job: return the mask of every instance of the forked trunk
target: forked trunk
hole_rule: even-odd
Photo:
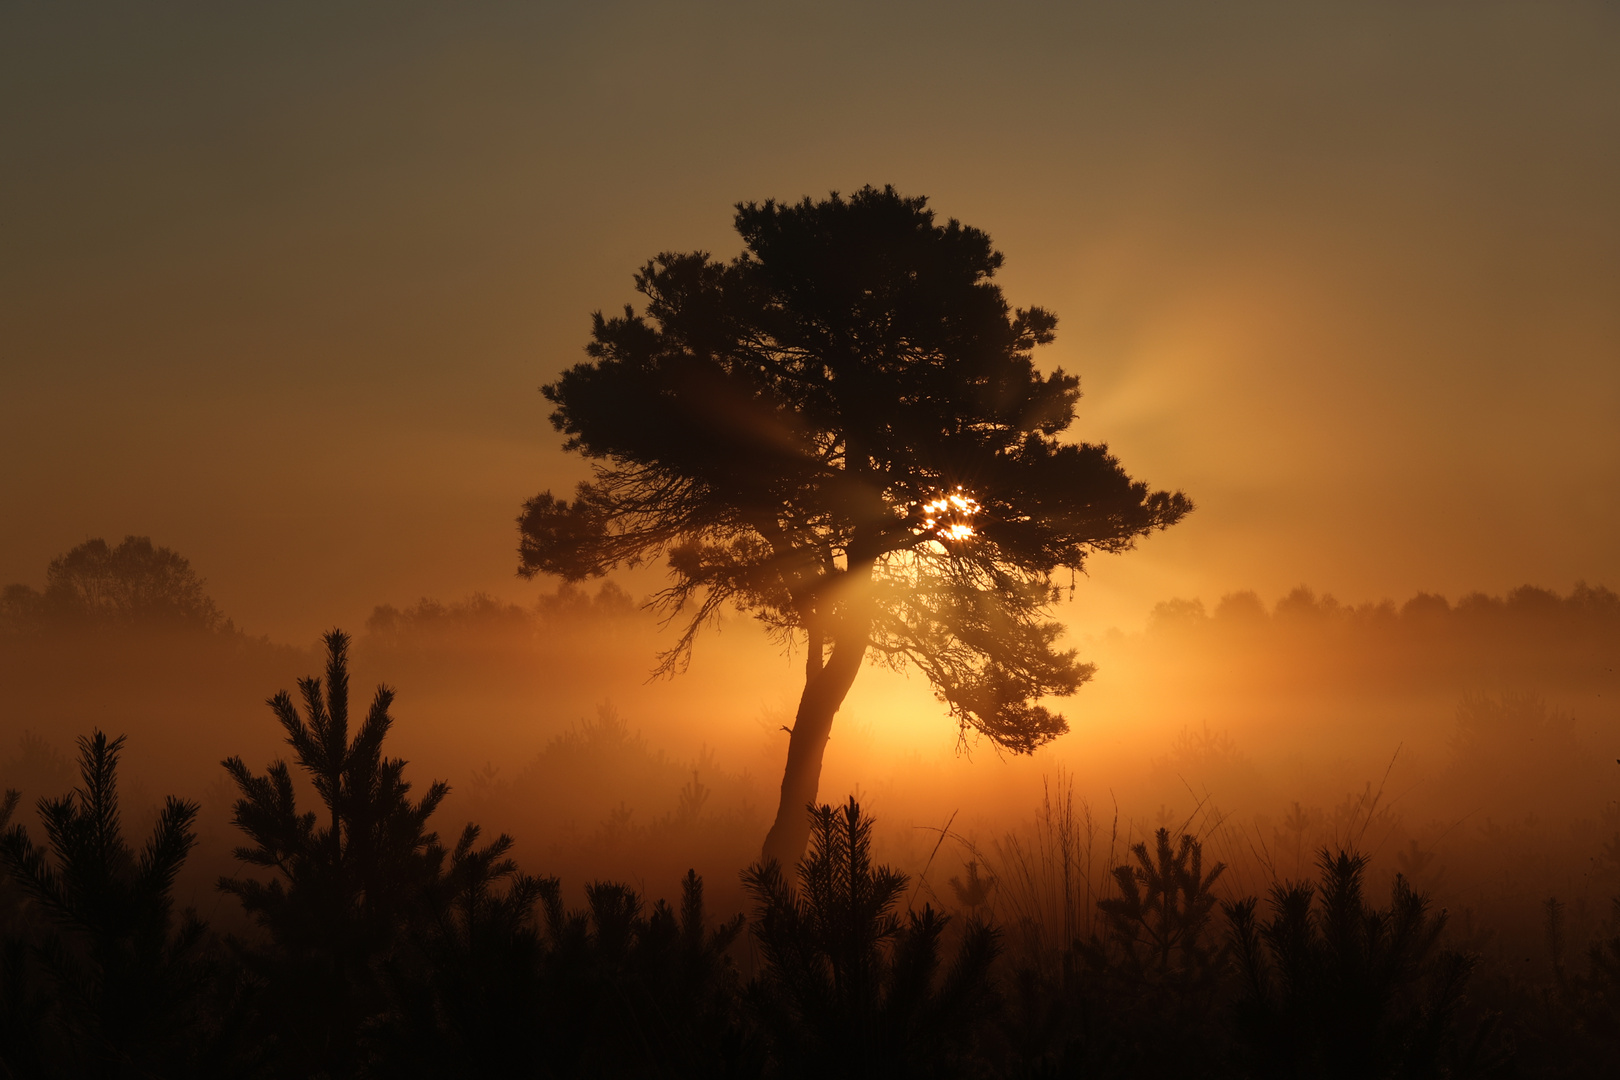
[[[762,854],[765,860],[775,859],[786,871],[792,871],[803,855],[809,836],[808,806],[816,799],[824,753],[833,720],[856,677],[867,646],[864,632],[856,640],[839,642],[822,670],[807,677],[791,733],[779,806],[774,823],[766,837]]]

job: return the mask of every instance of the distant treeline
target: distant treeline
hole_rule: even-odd
[[[1149,618],[1149,633],[1230,636],[1269,631],[1297,635],[1328,631],[1375,636],[1577,633],[1620,637],[1620,593],[1581,582],[1566,595],[1527,584],[1499,597],[1473,592],[1452,603],[1439,594],[1419,593],[1397,606],[1394,602],[1346,604],[1301,585],[1269,607],[1252,590],[1225,594],[1210,611],[1200,599],[1174,599],[1157,604]],[[169,627],[234,632],[235,626],[219,609],[185,557],[144,537],[128,536],[115,546],[94,538],[68,551],[48,564],[44,589],[16,583],[0,589],[0,630],[23,631],[51,628],[122,627],[133,629]],[[626,619],[642,611],[642,605],[611,580],[592,593],[567,582],[526,607],[479,593],[448,603],[425,597],[406,607],[378,605],[366,622],[366,632],[379,640],[402,644],[415,639],[525,632],[565,622]]]
[[[529,645],[537,637],[562,628],[577,631],[593,627],[610,631],[639,615],[641,606],[617,584],[607,580],[592,593],[572,583],[561,583],[554,592],[540,594],[529,608],[476,592],[463,600],[448,603],[426,598],[402,609],[392,605],[378,605],[365,623],[368,639],[384,648],[399,649],[455,647],[459,643],[485,649],[498,644]]]
[[[1266,624],[1295,628],[1333,624],[1371,630],[1458,628],[1496,628],[1512,623],[1594,628],[1620,629],[1620,596],[1603,586],[1593,586],[1578,582],[1567,596],[1529,585],[1518,587],[1502,598],[1476,592],[1463,597],[1454,605],[1441,595],[1420,592],[1398,607],[1391,601],[1346,606],[1330,595],[1318,596],[1304,585],[1283,596],[1269,612],[1260,597],[1250,590],[1225,595],[1210,614],[1200,600],[1172,599],[1156,606],[1150,620],[1154,629],[1167,630],[1210,625],[1230,629]]]
[[[1156,650],[1177,646],[1240,678],[1269,665],[1268,681],[1353,693],[1372,691],[1403,693],[1428,686],[1536,689],[1620,686],[1614,658],[1620,649],[1620,596],[1607,588],[1582,583],[1565,595],[1526,585],[1498,598],[1475,592],[1452,604],[1442,596],[1420,593],[1398,607],[1392,603],[1346,605],[1301,586],[1269,608],[1252,591],[1226,595],[1210,613],[1200,600],[1170,600],[1154,608],[1145,637]]]
[[[197,803],[167,798],[145,842],[126,839],[116,783],[122,742],[96,732],[80,741],[78,786],[38,802],[32,831],[13,792],[0,809],[0,1074],[16,1077],[1344,1077],[1597,1077],[1620,1064],[1620,906],[1591,944],[1573,941],[1562,904],[1545,904],[1547,979],[1488,966],[1404,878],[1377,887],[1354,850],[1321,850],[1313,881],[1275,881],[1261,898],[1217,899],[1222,872],[1197,838],[1164,828],[1123,854],[1084,918],[1045,923],[1034,907],[1010,902],[1007,925],[986,921],[996,889],[1019,890],[973,864],[949,882],[954,914],[921,903],[913,880],[873,861],[871,820],[855,802],[812,809],[811,851],[795,869],[759,864],[742,871],[749,912],[716,918],[694,873],[667,904],[619,882],[590,882],[583,907],[569,907],[558,879],[523,872],[507,835],[487,839],[474,824],[443,840],[434,826],[448,785],[417,789],[387,752],[393,692],[381,687],[367,710],[350,701],[346,637],[330,635],[325,673],[269,702],[292,754],[261,771],[236,756],[223,763],[235,789],[236,869],[216,884],[251,919],[244,933],[220,933],[174,903],[173,885],[195,842]],[[1071,872],[1039,856],[1021,864],[1027,877]],[[581,739],[627,737],[606,718]]]

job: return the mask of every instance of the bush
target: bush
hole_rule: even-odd
[[[1242,986],[1236,1004],[1236,1031],[1245,1065],[1257,1077],[1369,1078],[1441,1075],[1441,1063],[1454,1045],[1454,1019],[1474,961],[1437,945],[1446,922],[1445,913],[1431,914],[1427,897],[1412,890],[1401,875],[1395,877],[1388,907],[1372,907],[1363,896],[1364,855],[1323,850],[1320,856],[1321,890],[1309,884],[1274,884],[1269,897],[1270,918],[1260,919],[1254,897],[1225,906]]]
[[[169,797],[147,842],[138,854],[128,847],[121,830],[116,774],[123,738],[110,739],[98,731],[79,741],[81,786],[69,794],[37,804],[48,844],[38,847],[19,823],[0,837],[0,859],[41,920],[9,935],[4,950],[0,1061],[8,1075],[121,1076],[186,1074],[198,1065],[196,1030],[206,974],[202,955],[205,927],[190,910],[176,919],[171,893],[175,877],[194,843],[196,804]],[[8,823],[17,802],[16,793],[8,793],[0,823]]]
[[[997,1005],[989,971],[998,951],[997,933],[984,923],[969,920],[950,969],[939,978],[942,938],[950,919],[927,906],[902,918],[894,911],[908,883],[907,875],[871,863],[871,824],[853,798],[838,811],[826,804],[811,810],[810,851],[797,867],[797,888],[789,884],[775,860],[751,867],[744,880],[757,905],[751,929],[763,953],[764,969],[748,988],[749,1005],[766,1034],[780,1075],[828,1077],[938,1077],[968,1073],[976,1034],[994,1017]]]

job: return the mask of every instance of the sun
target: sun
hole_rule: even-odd
[[[922,526],[915,531],[919,534],[930,534],[936,539],[953,542],[963,542],[976,535],[972,519],[983,509],[978,501],[958,484],[954,490],[922,505],[921,512],[923,519]]]

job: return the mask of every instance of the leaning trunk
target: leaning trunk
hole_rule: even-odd
[[[816,799],[825,748],[834,717],[852,685],[866,651],[866,632],[838,641],[825,665],[818,671],[808,675],[791,732],[779,807],[763,847],[762,858],[776,860],[784,869],[791,870],[802,858],[809,836],[807,809]]]

